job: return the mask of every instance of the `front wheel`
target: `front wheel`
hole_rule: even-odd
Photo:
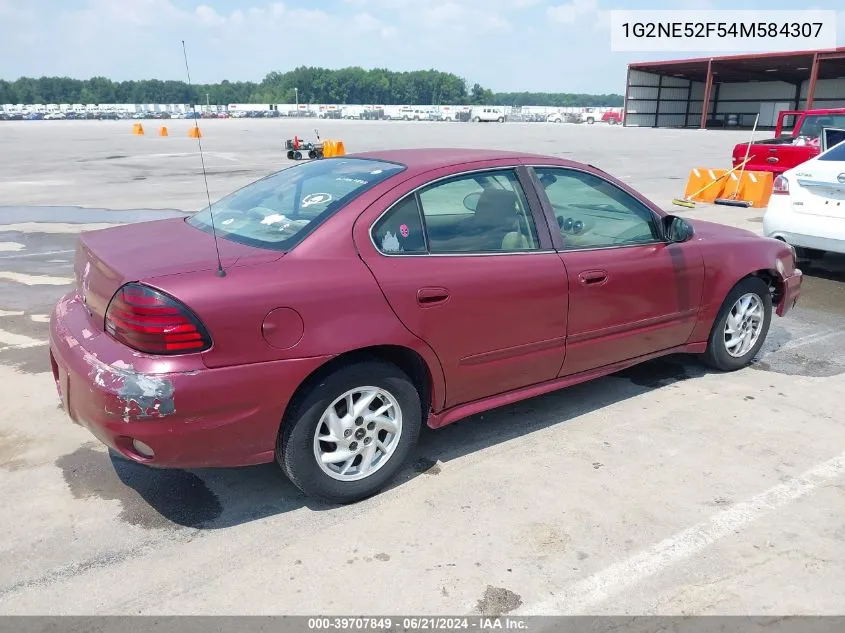
[[[594,118],[591,117],[587,119],[586,122],[591,125],[594,124],[595,121]]]
[[[365,361],[346,366],[330,374],[315,384],[294,407],[284,421],[277,450],[277,460],[291,481],[306,494],[331,503],[352,503],[379,492],[394,476],[401,467],[417,440],[422,422],[420,395],[411,380],[394,365],[378,361]]]
[[[504,118],[502,117],[500,117],[496,120],[500,123],[503,123],[504,122]]]
[[[734,371],[747,366],[757,354],[764,343],[770,326],[772,313],[772,297],[767,283],[758,277],[748,277],[737,284],[726,297],[714,323],[703,359],[709,366],[722,371]]]

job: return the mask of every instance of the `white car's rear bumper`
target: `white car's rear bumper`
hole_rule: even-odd
[[[763,218],[763,230],[766,237],[781,238],[792,246],[845,254],[845,217],[841,218],[803,213],[797,213],[793,210],[791,197],[787,195],[772,195]]]

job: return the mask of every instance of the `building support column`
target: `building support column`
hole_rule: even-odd
[[[654,123],[653,127],[657,128],[658,126],[659,116],[664,75],[659,75],[656,100],[654,119]]]
[[[815,95],[816,85],[818,76],[819,58],[818,53],[815,53],[813,57],[806,102],[806,109],[808,110],[812,108]]]
[[[631,69],[629,65],[628,67],[626,77],[625,93],[623,99],[622,125],[626,127],[627,117],[627,110],[628,94],[630,89],[630,85]]]
[[[712,65],[712,59],[708,60],[707,73],[704,91],[700,124],[700,129],[706,129],[706,124],[707,120],[712,87],[713,80]]]

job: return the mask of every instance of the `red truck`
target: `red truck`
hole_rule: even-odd
[[[603,113],[601,120],[611,125],[619,124],[622,123],[623,117],[622,112],[614,110],[609,110]]]
[[[779,115],[774,138],[753,143],[748,151],[748,143],[737,144],[734,148],[732,156],[733,166],[739,165],[745,158],[747,150],[750,162],[744,168],[749,171],[768,171],[777,175],[812,158],[820,153],[820,137],[823,128],[845,128],[845,108],[838,109],[818,109],[802,111],[782,111]]]

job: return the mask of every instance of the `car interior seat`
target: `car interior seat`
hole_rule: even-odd
[[[514,192],[504,189],[486,189],[481,195],[476,206],[475,213],[470,230],[477,243],[476,248],[480,250],[501,250],[504,245],[504,239],[509,233],[517,232],[517,197]]]

